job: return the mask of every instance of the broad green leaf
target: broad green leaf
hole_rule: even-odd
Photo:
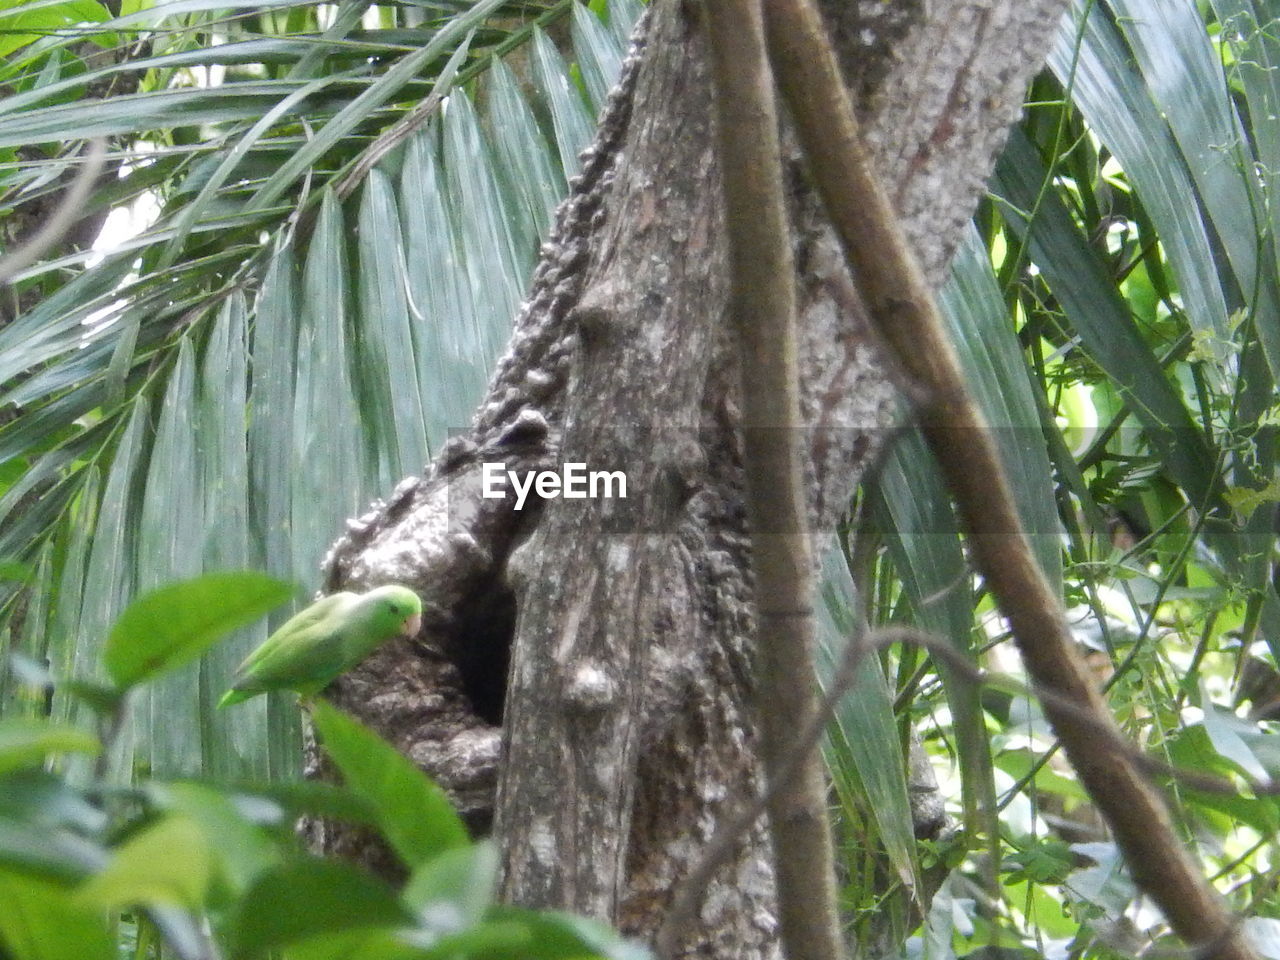
[[[402,900],[417,912],[425,926],[442,933],[455,932],[480,921],[493,902],[499,864],[497,851],[492,841],[486,840],[469,846],[455,847],[424,862],[413,871],[402,892]]]
[[[562,168],[569,177],[579,171],[578,154],[591,139],[592,124],[580,91],[575,86],[560,54],[545,32],[539,29],[534,32],[532,47],[533,75],[540,94],[550,112]]]
[[[56,5],[40,7],[24,7],[6,4],[7,9],[0,15],[0,58],[6,57],[18,49],[62,29],[73,31],[83,37],[107,47],[110,43],[104,36],[78,29],[81,24],[101,22],[111,18],[105,7],[93,0],[61,0]]]
[[[49,754],[72,752],[96,754],[101,748],[96,737],[77,729],[53,724],[37,719],[17,717],[0,718],[0,776],[21,768],[41,764]]]
[[[402,861],[412,869],[446,851],[469,844],[467,832],[442,790],[393,747],[340,711],[321,700],[313,702],[312,718],[325,750],[342,773],[348,787],[371,802],[377,810],[381,831]]]
[[[109,854],[90,837],[98,835],[106,825],[106,816],[59,778],[41,769],[10,773],[0,778],[0,872],[28,875],[68,884],[77,882],[103,866]]]
[[[68,784],[62,776],[43,770],[32,770],[10,774],[0,779],[0,816],[50,829],[65,827],[87,836],[100,834],[109,824],[108,816],[77,788]]]
[[[1161,455],[1172,475],[1197,504],[1212,503],[1214,455],[1179,395],[1166,378],[1156,358],[1135,327],[1127,309],[1105,267],[1056,195],[1049,193],[1040,199],[1028,233],[1032,258],[1043,273],[1090,356],[1109,376],[1145,428],[1147,438]],[[1019,236],[1028,229],[1024,219],[1015,211],[1032,209],[1044,175],[1043,166],[1025,136],[1015,129],[997,168],[997,185],[1014,209],[1005,209],[1007,222]]]
[[[240,896],[257,877],[280,861],[281,849],[271,842],[261,827],[248,819],[237,805],[236,798],[206,785],[192,782],[153,783],[148,786],[148,796],[159,809],[185,817],[200,828],[207,843],[215,880],[226,885],[231,896]]]
[[[26,582],[31,578],[34,572],[31,565],[15,561],[0,561],[0,580],[8,580]]]
[[[1228,311],[1218,277],[1210,239],[1196,203],[1187,201],[1197,195],[1185,161],[1158,107],[1152,101],[1119,30],[1102,5],[1085,0],[1072,0],[1071,16],[1063,18],[1056,43],[1049,56],[1049,66],[1071,93],[1072,101],[1117,160],[1153,218],[1175,272],[1190,324],[1220,339],[1226,338]],[[1077,58],[1077,26],[1084,16],[1084,26]]]
[[[651,960],[649,951],[636,943],[626,940],[603,924],[591,919],[553,911],[538,912],[509,906],[499,906],[490,911],[485,923],[474,928],[473,935],[461,934],[452,939],[456,949],[465,950],[471,943],[480,952],[484,952],[486,939],[493,943],[497,956],[516,958],[530,956],[543,960],[572,960],[585,957],[599,957],[608,960]],[[451,955],[447,941],[441,941],[426,957],[442,959]],[[528,940],[524,948],[518,945],[521,929]],[[508,954],[500,952],[507,943]]]
[[[407,942],[403,932],[394,928],[360,928],[355,930],[328,931],[291,944],[282,951],[284,960],[398,960],[423,960],[423,950]]]
[[[471,99],[461,89],[450,96],[444,106],[442,118],[442,191],[458,233],[455,245],[464,296],[471,301],[476,324],[477,343],[471,356],[479,356],[486,366],[496,360],[508,338],[512,320],[521,301],[533,263],[521,256],[493,169],[492,153],[481,131]]]
[[[76,883],[105,864],[109,854],[92,837],[99,835],[106,825],[106,816],[61,779],[41,769],[7,774],[0,778],[0,871],[34,876],[67,884]]]
[[[22,876],[68,885],[81,880],[88,874],[101,867],[108,860],[106,851],[94,843],[67,829],[41,827],[25,821],[16,821],[0,815],[0,883],[5,876]]]
[[[278,171],[255,192],[248,205],[249,211],[271,205],[309,167],[314,164],[344,136],[352,133],[358,125],[366,121],[372,111],[390,99],[428,63],[441,56],[455,43],[463,42],[467,33],[500,7],[505,0],[480,0],[464,13],[448,20],[426,45],[399,60],[385,73],[376,79],[358,96],[344,107],[313,137],[280,167]]]
[[[106,866],[78,889],[76,901],[104,910],[133,906],[165,905],[196,910],[203,904],[212,874],[212,854],[210,841],[196,823],[186,816],[169,815],[146,827],[114,850]]]
[[[0,902],[5,906],[0,912],[0,942],[12,960],[117,960],[115,945],[100,910],[84,904],[59,884],[27,876],[18,876],[0,869]]]
[[[380,170],[373,170],[366,182],[359,217],[359,284],[361,315],[366,318],[365,335],[359,341],[366,380],[376,391],[378,409],[390,412],[390,422],[379,425],[388,454],[392,476],[419,475],[429,460],[423,402],[420,394],[415,342],[405,292],[407,267],[401,241],[400,220],[390,182]]]
[[[346,788],[320,781],[295,780],[287,781],[239,785],[234,788],[237,795],[242,795],[252,802],[260,798],[284,810],[291,822],[306,814],[375,828],[378,824],[377,811],[369,801]]]
[[[398,901],[393,891],[380,881],[346,863],[313,859],[302,859],[282,865],[261,875],[241,900],[239,909],[231,926],[231,956],[236,960],[260,955],[321,934],[368,928],[412,925],[413,917]]]
[[[422,937],[428,942],[414,955],[419,960],[444,960],[459,956],[480,956],[497,960],[516,960],[523,957],[552,958],[577,958],[583,955],[583,946],[573,938],[559,938],[540,943],[531,925],[517,920],[498,920],[476,924],[465,930],[438,937]]]
[[[127,608],[108,638],[104,659],[112,679],[121,687],[132,686],[160,672],[193,660],[226,634],[251,623],[291,597],[293,591],[288,585],[265,575],[247,571],[234,573],[214,573],[158,589],[141,597]]]
[[[197,430],[204,441],[199,452],[203,468],[204,516],[217,519],[208,525],[203,546],[203,567],[207,570],[243,569],[252,566],[256,559],[249,528],[250,490],[245,414],[248,402],[249,361],[245,301],[238,295],[229,299],[221,310],[205,349],[198,391]],[[265,703],[242,710],[235,716],[215,709],[216,701],[232,682],[234,671],[245,656],[267,638],[266,622],[260,619],[234,632],[210,650],[201,665],[199,712],[204,723],[202,742],[204,772],[218,777],[265,776],[269,770]]]
[[[854,681],[838,703],[831,726],[828,759],[839,782],[836,790],[844,786],[841,767],[846,758],[850,759],[856,772],[856,781],[875,820],[880,836],[899,876],[910,886],[916,886],[920,878],[916,861],[913,823],[903,752],[894,716],[892,696],[875,652],[869,651],[861,660]],[[818,627],[819,675],[824,690],[829,690],[850,643],[859,642],[865,630],[839,546],[833,543],[823,558],[821,580],[815,600]]]
[[[107,717],[119,708],[124,698],[122,692],[116,687],[91,681],[73,680],[64,684],[62,688],[68,696],[88,706],[101,717]]]
[[[1212,830],[1222,836],[1244,824],[1263,834],[1271,834],[1280,829],[1280,800],[1273,796],[1252,797],[1242,794],[1202,793],[1182,784],[1179,788],[1185,797],[1187,813],[1213,825]],[[1241,769],[1215,748],[1203,722],[1181,729],[1162,747],[1163,757],[1177,767],[1230,780]]]
[[[351,359],[351,306],[349,299],[352,265],[347,258],[342,210],[331,192],[325,196],[310,247],[302,287],[301,319],[295,363],[294,407],[292,424],[291,511],[288,540],[292,550],[292,570],[297,571],[307,594],[318,588],[318,563],[343,521],[361,511],[372,491],[384,422],[390,421],[390,411],[373,403],[365,403],[363,421],[354,392]],[[387,469],[382,488],[396,481]]]
[[[96,502],[96,483],[92,491],[86,486],[85,495],[97,511],[83,510],[77,517],[76,537],[84,541],[85,567],[69,566],[64,573],[62,588],[66,602],[58,611],[58,629],[62,631],[64,654],[50,657],[65,677],[84,678],[101,676],[103,643],[124,607],[133,582],[131,511],[136,473],[143,471],[145,435],[147,430],[148,406],[144,395],[133,402],[124,431],[119,440],[100,506]],[[67,717],[77,717],[79,710],[70,703],[63,704]],[[70,579],[83,570],[83,581]]]
[[[596,114],[602,109],[607,95],[619,74],[625,47],[619,44],[613,35],[587,7],[580,3],[574,3],[572,11],[572,30],[574,42],[574,51],[579,64],[592,109],[592,114]]]

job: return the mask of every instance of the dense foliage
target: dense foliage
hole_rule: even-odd
[[[322,700],[311,706],[312,724],[345,781],[342,786],[308,783],[217,784],[196,780],[154,780],[142,775],[123,785],[104,780],[105,760],[141,687],[206,651],[218,639],[290,598],[291,588],[260,574],[210,574],[144,595],[127,608],[103,645],[107,684],[79,684],[68,691],[97,716],[100,736],[41,718],[0,718],[0,941],[14,960],[109,960],[160,955],[190,960],[276,955],[304,960],[357,956],[371,960],[438,960],[601,957],[638,960],[646,953],[580,918],[494,905],[497,860],[489,844],[473,844],[441,791],[391,746]],[[308,855],[295,832],[295,820],[301,814],[344,818],[377,831],[399,860],[407,879],[396,888],[347,863]],[[50,680],[37,665],[18,659],[29,688],[41,691]],[[58,774],[49,770],[46,757],[70,755]],[[96,757],[91,769],[76,759]]]
[[[1280,607],[1276,605],[1276,374],[1280,371],[1276,197],[1276,11],[1263,4],[1080,2],[1062,26],[1046,72],[1034,85],[944,297],[977,389],[1003,435],[1029,529],[1040,535],[1044,568],[1062,583],[1075,626],[1117,718],[1134,741],[1164,764],[1223,776],[1231,794],[1205,793],[1165,776],[1183,831],[1268,957],[1280,955],[1273,847],[1280,809],[1260,788],[1277,773],[1274,730]],[[861,505],[844,547],[873,623],[913,621],[982,658],[993,682],[981,692],[916,649],[884,658],[899,726],[924,732],[930,755],[958,758],[967,832],[900,857],[851,859],[848,892],[855,927],[866,933],[884,921],[886,903],[899,909],[896,941],[920,922],[901,894],[884,894],[899,882],[941,888],[914,943],[932,956],[992,942],[1031,955],[1130,955],[1164,928],[1140,902],[1085,795],[1054,753],[1053,740],[1004,645],[1006,633],[980,583],[970,579],[941,490],[914,443],[907,441]],[[862,849],[868,833],[888,836],[882,806],[867,805],[851,787],[842,803],[851,850]],[[982,889],[980,862],[990,854],[998,862],[999,889]],[[999,845],[992,843],[980,810],[998,809]]]
[[[107,224],[112,250],[67,251],[24,272],[12,292],[22,313],[0,331],[0,400],[14,415],[0,433],[0,554],[35,566],[30,605],[11,591],[0,606],[15,645],[68,674],[95,663],[99,640],[133,593],[205,571],[251,566],[315,590],[320,560],[342,523],[424,464],[453,428],[466,423],[505,338],[544,233],[618,65],[635,8],[628,0],[612,4],[607,21],[573,3],[376,7],[363,0],[338,5],[276,3],[229,10],[214,0],[183,0],[181,7],[128,4],[118,15],[90,0],[64,6],[33,0],[5,12],[0,27],[40,21],[0,70],[12,94],[0,103],[1,226],[57,196],[83,135],[108,136],[116,175],[89,205],[133,214],[134,237]],[[149,690],[127,736],[134,758],[158,773],[286,774],[299,754],[296,716],[286,700],[256,703],[232,724],[211,709],[235,665],[266,633],[260,624]],[[78,704],[55,695],[54,716],[75,722]],[[572,70],[543,26],[572,41]],[[498,55],[515,46],[520,78]],[[104,102],[76,99],[105,88]]]
[[[420,466],[468,415],[503,342],[547,226],[621,57],[634,3],[260,3],[28,0],[0,12],[0,227],[17,237],[26,211],[63,190],[85,136],[106,136],[114,176],[93,195],[90,210],[138,209],[138,233],[103,251],[63,249],[19,276],[0,336],[0,556],[18,559],[0,609],[8,660],[0,679],[6,722],[50,712],[58,733],[38,749],[83,745],[106,702],[69,680],[93,678],[112,627],[135,594],[205,571],[252,566],[313,589],[318,560],[344,520]],[[1263,0],[1076,0],[941,296],[975,388],[995,424],[1045,570],[1062,587],[1116,717],[1136,743],[1166,764],[1225,777],[1236,793],[1209,793],[1168,778],[1182,829],[1269,956],[1280,956],[1274,844],[1280,809],[1257,785],[1275,775],[1280,613],[1274,585],[1276,376],[1280,371],[1280,280],[1273,185],[1280,156],[1280,10]],[[991,670],[982,687],[914,646],[894,647],[865,667],[837,713],[827,748],[839,810],[849,934],[886,949],[946,958],[994,945],[1033,956],[1133,955],[1164,927],[1140,901],[1006,652],[1002,624],[971,574],[934,467],[909,433],[858,499],[824,566],[825,654],[832,665],[861,625],[912,622]],[[279,856],[284,813],[261,827],[251,811],[295,809],[320,793],[229,791],[205,783],[173,790],[177,775],[289,780],[297,752],[297,719],[287,698],[246,705],[233,723],[211,708],[234,664],[268,629],[260,622],[143,686],[106,762],[111,806],[132,811],[108,829],[101,815],[59,826],[118,855],[158,825],[198,838],[205,807],[242,809],[238,833]],[[930,842],[914,838],[903,746],[919,734],[959,828]],[[256,861],[198,901],[220,932]],[[26,771],[17,780],[76,800],[85,798],[57,776]],[[164,920],[136,924],[142,951]]]

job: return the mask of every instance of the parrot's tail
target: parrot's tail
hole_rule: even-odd
[[[233,689],[227,691],[219,701],[217,705],[219,709],[250,699],[258,695],[262,691],[253,691]]]

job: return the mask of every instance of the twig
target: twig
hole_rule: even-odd
[[[126,692],[121,694],[112,706],[110,713],[100,725],[100,736],[101,750],[94,763],[93,774],[95,781],[100,783],[105,781],[110,771],[111,754],[127,720],[129,707],[129,694]]]
[[[961,515],[975,563],[998,602],[1049,718],[1083,784],[1108,822],[1138,886],[1158,904],[1180,937],[1218,960],[1255,960],[1255,956],[1217,892],[1206,882],[1175,831],[1166,804],[1115,736],[1099,737],[1098,729],[1114,725],[1074,646],[1060,600],[1041,573],[1026,536],[992,435],[969,390],[929,289],[899,227],[881,181],[871,168],[852,106],[817,11],[811,0],[765,0],[771,58],[811,171],[855,273],[875,329],[928,399],[914,401],[926,441],[934,452]],[[1081,710],[1094,719],[1080,723]]]
[[[999,687],[1020,695],[1034,696],[1043,703],[1073,716],[1078,723],[1089,728],[1091,732],[1108,740],[1110,748],[1126,754],[1134,764],[1150,775],[1165,776],[1197,791],[1217,795],[1239,797],[1243,792],[1229,781],[1223,778],[1177,767],[1145,753],[1121,734],[1109,718],[1100,717],[1086,706],[1054,691],[1034,687],[1010,677],[993,675],[979,669],[949,643],[918,630],[904,627],[891,627],[875,631],[870,638],[869,649],[878,649],[893,643],[909,643],[926,649],[934,659],[943,661],[963,679],[970,682]],[[1240,777],[1255,796],[1280,796],[1280,781],[1261,781],[1242,773]]]
[[[790,960],[837,960],[845,954],[838,919],[833,846],[827,814],[825,769],[815,750],[795,751],[793,730],[810,726],[820,714],[814,680],[813,564],[803,483],[795,318],[796,298],[773,81],[767,60],[760,0],[705,0],[715,97],[717,145],[723,184],[731,284],[730,310],[738,344],[744,455],[745,501],[750,534],[756,615],[757,705],[775,876],[782,951]]]
[[[428,97],[417,105],[376,138],[361,154],[350,168],[336,180],[334,191],[338,199],[345,199],[362,183],[372,169],[388,154],[424,126],[438,110],[452,88],[458,62],[468,49],[475,31],[471,31],[447,63],[445,69],[437,78]]]
[[[84,204],[95,185],[105,163],[106,141],[101,138],[91,141],[82,166],[54,212],[34,236],[17,249],[0,258],[0,284],[7,283],[24,270],[36,262],[47,252],[62,240],[75,224],[85,216]]]

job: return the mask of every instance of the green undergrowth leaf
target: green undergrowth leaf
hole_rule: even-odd
[[[406,758],[375,734],[335,708],[317,699],[312,706],[312,719],[326,751],[341,771],[347,786],[375,806],[381,831],[403,862],[412,869],[446,851],[469,844],[467,832],[442,790]]]
[[[192,819],[179,815],[167,816],[136,834],[114,851],[111,860],[102,871],[90,879],[77,893],[79,902],[106,910],[128,906],[163,905],[195,909],[202,906],[212,873],[212,856],[209,839]]]
[[[277,579],[252,571],[208,574],[191,580],[162,587],[138,599],[125,610],[110,633],[104,652],[104,661],[111,677],[119,687],[129,687],[164,671],[196,659],[221,637],[258,619],[291,597],[293,588]]]
[[[413,918],[391,889],[382,882],[348,864],[308,858],[284,864],[261,875],[244,897],[232,926],[231,956],[237,959],[259,956],[321,934],[363,929],[412,925]]]
[[[97,738],[84,731],[31,718],[9,717],[0,720],[0,776],[21,768],[38,765],[50,754],[70,752],[95,754],[101,749]]]

